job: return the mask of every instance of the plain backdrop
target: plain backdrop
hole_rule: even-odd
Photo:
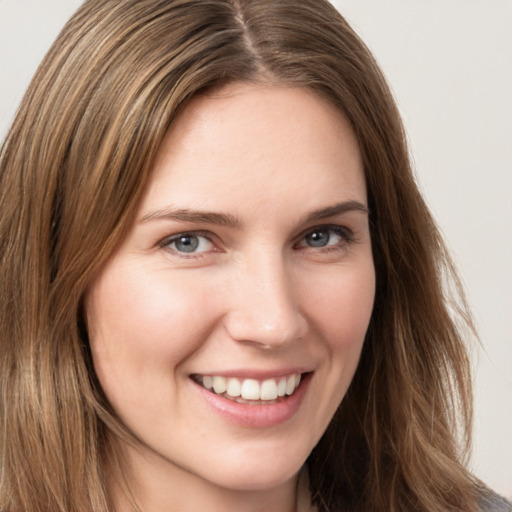
[[[466,286],[480,332],[483,347],[474,351],[476,408],[474,452],[472,462],[473,471],[499,493],[512,498],[512,129],[512,0],[333,0],[336,6],[372,50],[388,78],[405,121],[419,183],[452,251]],[[80,4],[80,0],[0,0],[0,139],[4,136],[23,93],[37,65],[67,19]]]

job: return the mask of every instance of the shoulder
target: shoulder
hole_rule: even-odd
[[[509,501],[502,497],[490,491],[486,491],[481,495],[479,511],[482,512],[512,512],[512,505]]]

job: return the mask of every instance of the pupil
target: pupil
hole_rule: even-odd
[[[307,241],[310,246],[317,247],[321,247],[326,246],[329,240],[329,234],[325,231],[318,231],[310,234],[306,236]]]
[[[189,253],[194,252],[197,248],[199,244],[199,239],[195,236],[181,236],[176,242],[176,249],[181,252],[185,252]]]

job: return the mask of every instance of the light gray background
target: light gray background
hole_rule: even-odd
[[[390,81],[408,130],[411,149],[421,187],[451,247],[469,293],[484,347],[474,351],[476,400],[475,440],[472,467],[476,474],[500,493],[512,498],[512,118],[512,0],[333,0],[335,4],[373,51]],[[37,65],[64,23],[81,2],[77,0],[0,0],[0,137],[4,136],[23,93]]]

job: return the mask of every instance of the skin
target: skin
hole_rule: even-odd
[[[345,394],[357,366],[374,301],[375,277],[366,207],[366,189],[360,153],[353,132],[338,110],[309,90],[280,86],[266,86],[236,83],[194,100],[175,120],[162,144],[152,177],[131,230],[88,289],[85,302],[88,328],[95,369],[105,393],[121,420],[137,441],[132,444],[119,442],[130,463],[125,473],[134,496],[142,511],[295,511],[297,474],[325,430]],[[190,376],[194,374],[223,375],[226,371],[243,369],[280,371],[284,368],[301,368],[313,373],[298,411],[286,421],[269,427],[248,427],[229,420],[208,405]],[[211,217],[178,219],[171,214],[177,210],[214,212],[228,217],[230,223],[218,224]],[[185,233],[199,244],[195,252],[184,253],[175,236]],[[323,211],[322,218],[306,219],[313,213],[348,201],[348,211]],[[121,510],[131,510],[114,483],[113,494]],[[315,245],[319,234],[325,246]]]

